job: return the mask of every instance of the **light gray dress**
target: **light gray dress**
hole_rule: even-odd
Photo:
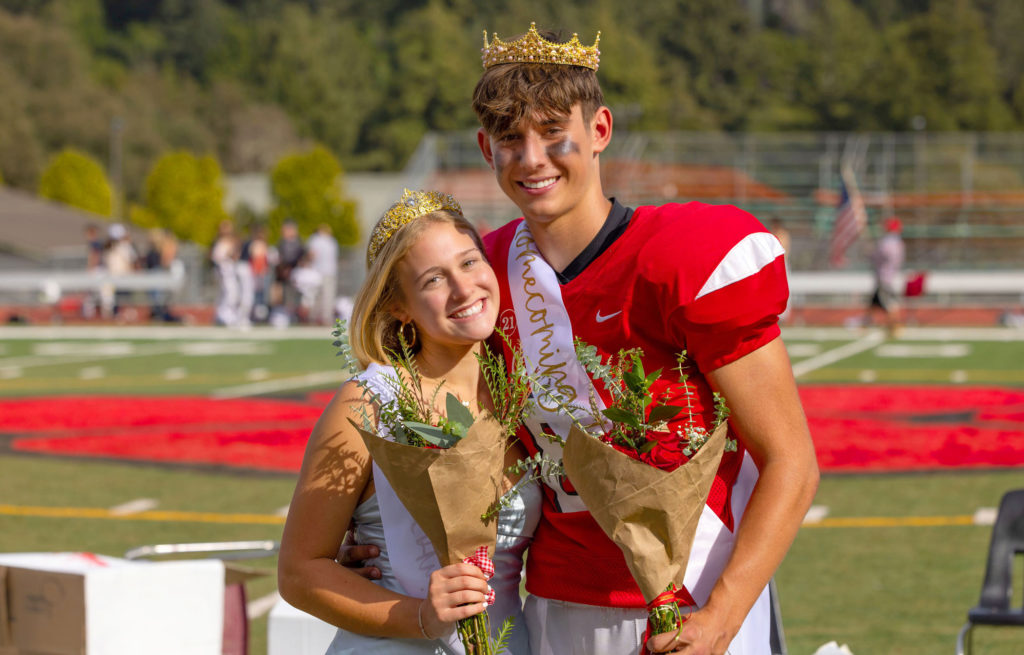
[[[529,640],[522,612],[520,588],[524,552],[529,544],[540,516],[542,493],[537,482],[524,477],[507,495],[512,495],[512,503],[498,513],[497,538],[494,557],[495,573],[489,583],[496,593],[496,602],[488,610],[493,638],[497,634],[505,617],[511,616],[515,622],[507,652],[511,655],[530,655]],[[370,653],[377,655],[457,655],[462,652],[461,645],[455,649],[443,640],[407,639],[368,637],[339,629],[325,655],[352,655]],[[367,562],[381,570],[382,578],[373,582],[399,593],[404,593],[395,576],[388,556],[379,506],[376,495],[359,504],[354,514],[357,543],[378,545],[381,556]]]

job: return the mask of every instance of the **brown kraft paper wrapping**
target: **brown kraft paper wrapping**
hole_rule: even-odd
[[[673,583],[681,588],[697,525],[724,451],[727,424],[722,422],[694,457],[674,471],[669,472],[634,459],[573,426],[564,449],[563,462],[567,476],[588,509],[607,536],[620,547],[631,573],[648,603]]]
[[[486,545],[492,556],[496,540],[497,520],[493,517],[485,523],[480,517],[501,497],[504,466],[505,436],[497,420],[488,413],[480,415],[468,430],[466,436],[449,449],[424,448],[399,444],[359,429],[360,434],[374,461],[382,471],[406,509],[430,540],[443,567],[472,556],[478,547]]]

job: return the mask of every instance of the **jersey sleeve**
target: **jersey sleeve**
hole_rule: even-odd
[[[679,278],[674,281],[681,295],[678,306],[665,308],[669,331],[679,344],[685,344],[689,357],[696,362],[701,371],[707,372],[728,364],[761,347],[779,336],[778,317],[785,309],[789,297],[783,249],[777,238],[769,232],[751,215],[734,207],[707,206],[704,210],[696,213],[685,232],[687,237],[677,261],[685,262],[677,266]]]

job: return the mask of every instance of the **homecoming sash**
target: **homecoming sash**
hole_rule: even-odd
[[[559,394],[562,404],[589,407],[592,396],[600,410],[605,407],[586,371],[576,358],[571,321],[564,304],[555,272],[539,252],[525,221],[518,226],[510,246],[508,258],[508,279],[513,307],[526,366],[553,392]],[[534,437],[537,447],[554,460],[562,460],[562,446],[543,437],[544,433],[550,431],[564,439],[568,436],[573,421],[551,398],[536,393],[536,407],[524,423]],[[548,480],[548,484],[556,493],[561,512],[587,511],[575,492],[562,484]]]

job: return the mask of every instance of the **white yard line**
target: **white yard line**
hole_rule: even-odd
[[[114,515],[121,516],[140,513],[154,509],[159,505],[157,500],[150,498],[138,498],[109,508],[110,513]]]
[[[883,344],[877,348],[875,353],[878,357],[893,358],[962,358],[971,354],[971,344],[961,343],[915,344],[892,342]]]
[[[995,524],[996,519],[998,512],[997,508],[993,507],[981,507],[973,514],[973,521],[975,525],[984,526],[991,526]]]
[[[287,517],[290,509],[290,505],[286,505],[277,509],[272,513],[276,516]]]
[[[162,375],[163,379],[170,381],[184,380],[187,376],[187,370],[183,367],[173,367],[165,370]]]
[[[896,341],[940,341],[1013,342],[1024,341],[1024,329],[1019,328],[929,327],[905,327]],[[845,341],[863,333],[863,328],[825,327],[792,327],[784,326],[782,330],[784,339],[788,341]]]
[[[820,505],[812,505],[808,510],[803,520],[803,524],[808,524],[819,523],[828,516],[830,510],[828,506]]]
[[[178,345],[158,344],[160,345],[140,346],[131,352],[119,353],[104,353],[80,355],[58,356],[42,356],[38,355],[17,357],[5,359],[0,359],[0,368],[14,367],[25,368],[54,365],[55,366],[118,359],[126,359],[172,353],[180,350]]]
[[[268,613],[281,599],[280,595],[276,590],[270,594],[253,600],[247,603],[247,615],[250,620],[258,618]]]
[[[96,380],[106,377],[106,370],[101,366],[91,366],[80,369],[78,376],[82,380]]]
[[[93,339],[97,340],[114,339],[152,340],[158,341],[205,340],[257,341],[302,340],[331,340],[332,326],[298,326],[281,329],[269,327],[260,327],[244,330],[233,328],[206,326],[36,326],[11,327],[0,327],[0,340],[8,340]]]
[[[349,373],[342,371],[329,371],[308,374],[302,376],[265,381],[222,388],[211,393],[211,397],[215,399],[228,399],[254,396],[282,391],[307,388],[329,384],[336,384],[344,381],[351,377]]]
[[[885,334],[880,329],[869,333],[860,339],[799,362],[793,365],[793,373],[796,378],[813,371],[830,365],[841,360],[873,348],[885,340]]]

